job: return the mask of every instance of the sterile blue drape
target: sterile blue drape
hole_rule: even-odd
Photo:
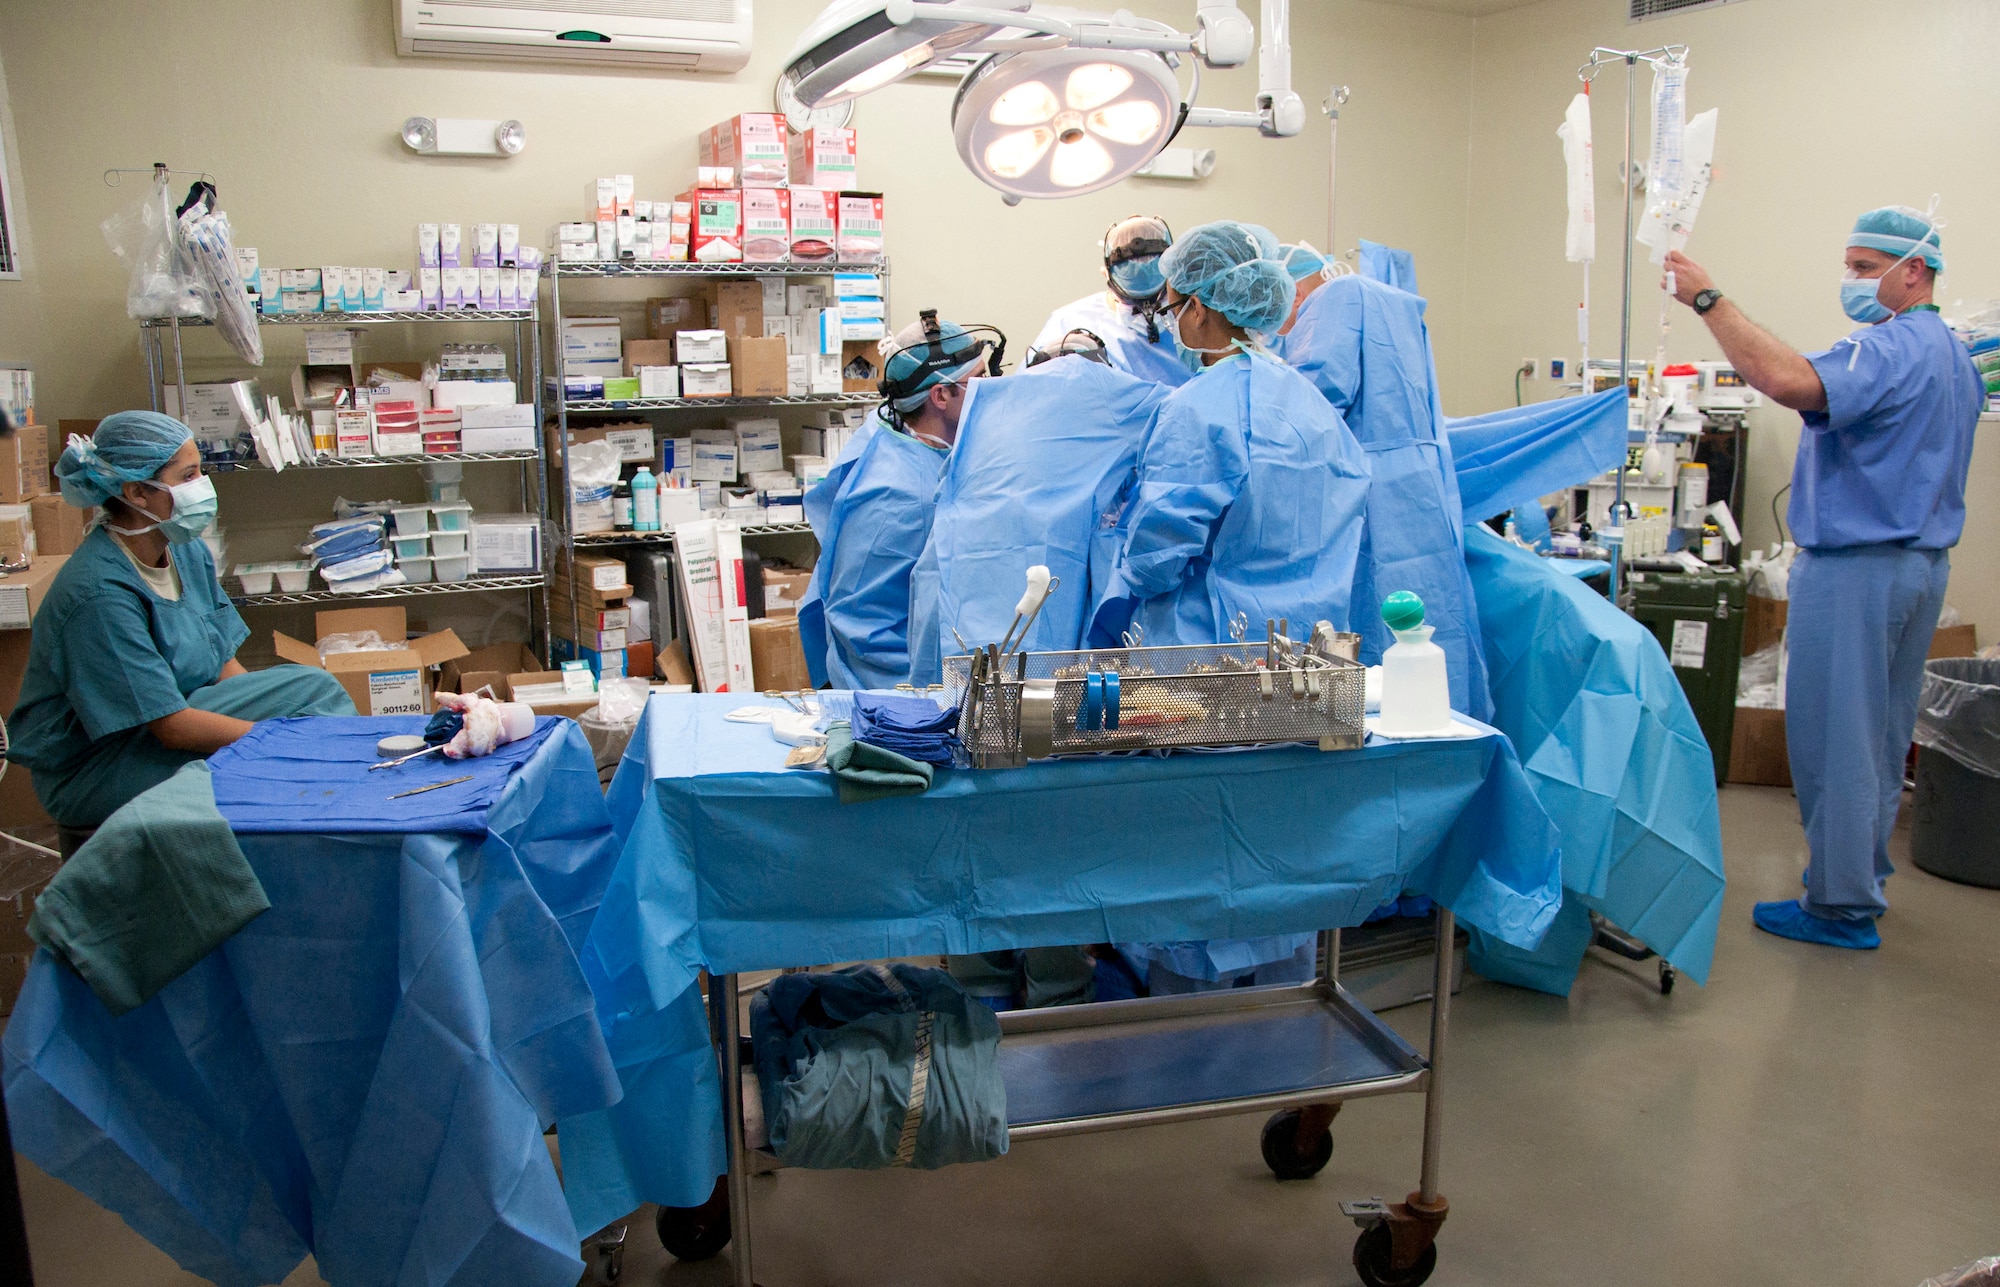
[[[1410,251],[1379,244],[1363,238],[1358,241],[1359,259],[1357,271],[1361,277],[1383,283],[1412,294],[1418,291],[1413,255]]]
[[[1396,591],[1411,590],[1423,599],[1434,642],[1446,651],[1453,708],[1484,720],[1490,712],[1482,654],[1477,644],[1472,596],[1464,568],[1462,527],[1453,446],[1446,434],[1421,297],[1365,277],[1348,275],[1322,285],[1304,300],[1291,331],[1277,339],[1277,351],[1312,382],[1344,418],[1366,453],[1371,474],[1364,541],[1354,580],[1351,629],[1363,635],[1362,660],[1373,665],[1394,641],[1378,613],[1383,598]]]
[[[958,436],[938,491],[930,545],[917,580],[932,592],[913,591],[911,644],[914,683],[937,682],[941,657],[958,652],[954,629],[974,646],[1000,640],[1010,626],[1030,565],[1046,564],[1059,581],[1024,643],[1032,651],[1080,648],[1090,612],[1115,556],[1115,525],[1142,443],[1167,388],[1083,358],[1067,356],[1001,380],[972,381]]]
[[[611,1104],[620,1088],[576,954],[616,854],[588,743],[565,721],[490,805],[486,834],[240,834],[239,841],[273,906],[139,1009],[113,1020],[83,982],[41,951],[4,1036],[6,1095],[17,1150],[120,1216],[189,1271],[228,1287],[280,1282],[307,1253],[333,1287],[484,1287],[496,1283],[570,1287],[581,1273],[577,1231],[541,1135],[546,1123]],[[406,731],[411,721],[381,720],[378,732]]]
[[[1476,526],[1468,530],[1467,551],[1490,671],[1496,725],[1511,737],[1541,803],[1561,831],[1564,899],[1562,914],[1538,949],[1525,951],[1473,926],[1471,966],[1488,977],[1566,996],[1589,941],[1588,909],[1600,911],[1699,983],[1708,975],[1725,887],[1716,787],[1710,750],[1667,658],[1651,633],[1592,589],[1542,559]]]
[[[1538,498],[1567,487],[1579,486],[1623,461],[1626,452],[1628,400],[1622,390],[1612,389],[1591,396],[1557,399],[1470,417],[1445,419],[1465,518],[1479,521],[1536,502]]]

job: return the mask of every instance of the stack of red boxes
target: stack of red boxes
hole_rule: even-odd
[[[423,454],[434,455],[458,453],[461,449],[461,422],[459,412],[455,409],[428,410],[421,412],[422,448]]]

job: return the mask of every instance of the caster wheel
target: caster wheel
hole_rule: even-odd
[[[1662,996],[1672,994],[1677,978],[1677,972],[1674,967],[1663,961],[1660,965],[1659,974],[1659,986]]]
[[[1303,1180],[1317,1175],[1330,1161],[1333,1145],[1330,1129],[1323,1129],[1307,1149],[1301,1150],[1298,1139],[1298,1128],[1302,1114],[1299,1109],[1280,1111],[1267,1120],[1261,1136],[1261,1153],[1268,1167],[1279,1180]]]
[[[1426,1247],[1415,1265],[1405,1270],[1391,1269],[1392,1235],[1388,1224],[1377,1224],[1362,1233],[1355,1243],[1353,1257],[1355,1267],[1365,1287],[1418,1287],[1427,1281],[1436,1268],[1437,1252],[1435,1243]]]
[[[710,1198],[702,1206],[683,1208],[662,1206],[657,1209],[656,1228],[662,1246],[679,1261],[695,1261],[709,1259],[720,1253],[731,1240],[732,1232],[726,1176],[718,1179]]]

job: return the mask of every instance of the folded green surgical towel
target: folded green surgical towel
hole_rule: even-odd
[[[79,973],[113,1015],[121,1015],[143,1004],[271,905],[216,804],[208,765],[195,761],[117,810],[59,871],[38,901],[27,928],[31,937]]]
[[[932,766],[878,746],[855,740],[849,722],[837,721],[828,728],[824,762],[836,779],[839,800],[842,804],[924,793],[932,783]]]

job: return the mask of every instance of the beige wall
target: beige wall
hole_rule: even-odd
[[[0,286],[0,354],[25,351],[40,363],[45,417],[105,413],[144,398],[143,372],[123,313],[120,273],[96,226],[132,195],[100,181],[106,166],[143,166],[155,160],[215,174],[241,244],[257,246],[266,264],[411,263],[419,220],[510,220],[538,238],[580,211],[584,181],[607,172],[634,172],[642,195],[672,196],[691,180],[694,131],[739,110],[769,110],[772,83],[797,33],[820,8],[816,0],[759,0],[755,57],[743,73],[721,77],[396,57],[389,0],[270,4],[264,0],[22,1],[0,37],[21,137],[17,179],[37,231],[30,284]],[[1258,218],[1284,237],[1326,241],[1327,121],[1316,110],[1303,138],[1268,142],[1247,131],[1194,131],[1187,137],[1220,152],[1217,174],[1198,185],[1139,180],[1093,197],[1008,208],[960,165],[949,130],[950,84],[915,80],[863,100],[857,111],[864,183],[886,190],[895,319],[934,303],[948,316],[999,323],[1020,352],[1052,308],[1088,292],[1099,279],[1094,244],[1107,224],[1138,209],[1161,212],[1178,228],[1228,215]],[[1342,246],[1362,232],[1415,248],[1435,295],[1441,348],[1462,320],[1463,195],[1473,26],[1471,19],[1344,0],[1298,12],[1295,81],[1314,108],[1332,82],[1351,83],[1356,95],[1343,116]],[[412,114],[521,118],[530,147],[515,160],[419,158],[396,141],[398,123]],[[1203,103],[1248,108],[1256,75],[1250,69],[1206,78]],[[1145,14],[1185,21],[1193,12],[1186,0],[1131,5]]]
[[[1512,373],[1522,358],[1573,357],[1582,270],[1564,261],[1564,166],[1555,133],[1590,47],[1649,48],[1672,42],[1690,46],[1689,112],[1719,108],[1715,177],[1687,252],[1753,317],[1802,350],[1825,348],[1854,327],[1839,310],[1837,286],[1844,237],[1858,211],[1892,202],[1921,206],[1940,192],[1949,273],[1940,300],[2000,298],[2000,173],[1991,122],[2000,118],[2000,81],[1990,69],[2000,42],[2000,8],[1986,0],[1755,0],[1629,25],[1624,0],[1548,0],[1478,20],[1466,288],[1469,322],[1446,387],[1464,410],[1484,409],[1510,401]],[[1593,355],[1617,356],[1623,70],[1607,68],[1593,87],[1600,259],[1593,272]],[[1991,422],[1983,428],[1968,502],[1972,517],[1955,562],[1951,599],[1988,636],[2000,622],[1999,445]],[[1770,498],[1788,480],[1799,428],[1797,415],[1773,408],[1753,415],[1746,531],[1758,543],[1775,539]],[[1633,354],[1650,362],[1658,337],[1659,273],[1641,258],[1634,274]],[[1692,313],[1678,307],[1670,316],[1669,361],[1721,356]],[[1648,128],[1650,74],[1635,77],[1638,138]],[[1527,386],[1538,398],[1554,394],[1545,380]]]

